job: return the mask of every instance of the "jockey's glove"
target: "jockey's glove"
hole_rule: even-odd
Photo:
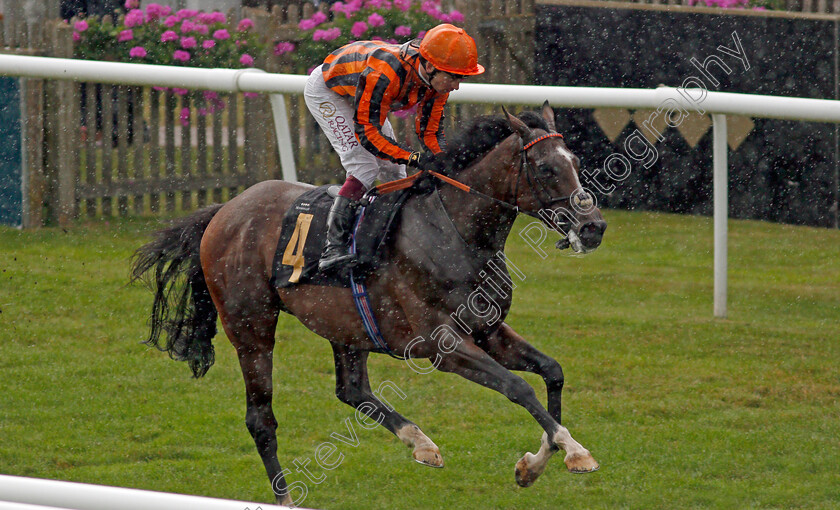
[[[422,170],[429,170],[434,169],[437,159],[436,155],[430,152],[421,152],[417,151],[410,154],[407,165]]]

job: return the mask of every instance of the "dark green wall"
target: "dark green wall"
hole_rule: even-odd
[[[21,122],[19,82],[16,78],[0,78],[0,223],[18,226],[22,223],[22,190],[21,181],[22,177],[21,146]]]
[[[536,12],[536,44],[535,75],[538,84],[550,85],[654,88],[659,85],[680,86],[690,75],[702,79],[707,90],[816,98],[837,99],[837,20],[678,12],[649,9],[620,9],[574,6],[538,6]],[[755,126],[739,148],[729,153],[730,185],[730,212],[732,216],[823,226],[836,226],[838,183],[838,131],[834,124],[754,119]],[[712,132],[711,127],[693,149],[676,128],[666,128],[663,140],[656,144],[657,163],[646,169],[634,163],[630,177],[616,184],[614,193],[599,197],[600,203],[613,207],[708,214],[712,212]],[[558,128],[564,131],[569,144],[589,169],[600,168],[611,153],[624,151],[623,144],[638,126],[631,121],[612,143],[593,119],[592,111],[571,109],[558,112]],[[718,84],[691,64],[692,58],[702,62],[715,54],[730,72],[710,63],[710,70]],[[732,32],[737,33],[750,67],[719,49],[720,45],[736,50]]]

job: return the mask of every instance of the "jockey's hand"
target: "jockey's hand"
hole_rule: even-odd
[[[419,151],[411,153],[407,165],[422,170],[427,170],[434,169],[437,159],[436,155],[430,152],[420,152]]]

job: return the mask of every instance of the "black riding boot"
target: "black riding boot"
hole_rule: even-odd
[[[319,263],[319,271],[325,271],[355,260],[355,255],[348,253],[348,246],[350,235],[355,219],[355,209],[349,199],[339,195],[335,199],[327,217],[327,243],[322,253]]]

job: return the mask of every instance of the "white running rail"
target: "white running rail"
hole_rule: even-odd
[[[53,510],[62,509],[85,510],[253,510],[260,508],[264,510],[287,510],[291,507],[159,492],[125,488],[4,475],[0,475],[0,510]]]
[[[465,83],[449,97],[452,102],[541,105],[546,99],[554,106],[582,108],[614,107],[618,108],[667,110],[676,108],[713,114],[714,235],[715,243],[714,268],[714,316],[726,317],[727,277],[727,220],[728,216],[726,115],[836,123],[840,122],[840,101],[816,99],[716,92],[703,89],[687,89],[668,87],[641,89],[537,86]],[[307,76],[270,73],[254,70],[207,69],[10,55],[0,55],[0,75],[106,83],[203,89],[228,92],[260,92],[270,94],[284,180],[297,180],[283,94],[302,93]]]

